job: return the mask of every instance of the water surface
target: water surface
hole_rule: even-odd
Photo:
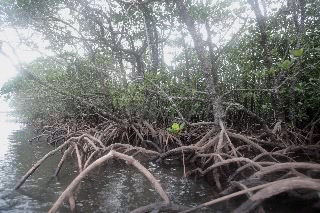
[[[57,178],[51,178],[61,157],[61,153],[58,153],[52,157],[48,158],[28,180],[24,184],[18,191],[10,191],[17,182],[39,159],[53,148],[44,142],[30,143],[27,141],[34,136],[32,128],[16,123],[9,121],[7,117],[2,114],[0,123],[0,212],[8,213],[11,212],[47,212],[58,197],[78,173],[71,159],[64,165]],[[159,196],[145,178],[133,168],[122,162],[114,161],[97,171],[84,181],[80,185],[76,198],[77,208],[77,212],[129,212],[134,209],[161,200]],[[158,165],[154,163],[144,163],[151,173],[158,179],[172,201],[178,204],[189,206],[194,206],[213,199],[216,194],[212,186],[203,180],[183,179],[183,171],[182,167]],[[231,212],[231,206],[222,203],[216,205],[210,209],[200,212]],[[60,212],[70,212],[67,203],[60,210]]]

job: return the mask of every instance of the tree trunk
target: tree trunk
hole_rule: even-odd
[[[140,5],[140,9],[142,10],[144,21],[146,34],[148,46],[150,52],[149,52],[151,63],[150,71],[157,72],[159,65],[159,48],[158,35],[154,18],[151,13],[152,13],[152,10],[146,4],[142,3]]]
[[[295,28],[296,40],[296,44],[295,49],[299,49],[303,47],[303,38],[305,34],[305,4],[305,0],[291,0],[293,1],[289,2],[291,6],[290,10],[292,11],[292,16]],[[289,117],[291,122],[295,125],[296,125],[297,121],[297,116],[296,116],[298,112],[297,105],[295,104],[297,101],[297,94],[294,88],[296,87],[297,80],[298,76],[297,77],[297,78],[292,79],[290,83],[289,100]],[[298,73],[301,68],[301,61],[298,57],[296,65],[293,69]]]
[[[266,18],[262,13],[260,9],[258,0],[247,0],[250,5],[256,17],[257,25],[259,29],[261,38],[260,40],[260,44],[264,52],[265,58],[264,56],[264,61],[265,67],[269,70],[271,69],[273,64],[271,52],[270,50],[268,37],[267,32],[267,25]],[[271,91],[271,100],[272,108],[274,112],[276,121],[277,120],[284,120],[283,116],[283,112],[280,108],[280,100],[278,95],[275,91]],[[276,76],[275,78],[270,75],[271,74],[268,75],[267,86],[269,88],[275,88],[279,85],[277,85]]]
[[[205,79],[207,84],[207,88],[206,88],[208,95],[210,101],[213,106],[213,109],[215,120],[218,123],[220,119],[224,118],[225,113],[221,104],[221,99],[218,97],[216,85],[214,80],[213,73],[217,73],[216,69],[212,72],[212,67],[210,63],[210,58],[206,50],[206,42],[202,39],[202,35],[197,30],[195,21],[191,15],[190,15],[186,6],[182,0],[176,0],[175,2],[178,10],[179,16],[186,26],[192,38],[197,55],[198,59],[200,63],[201,70]]]

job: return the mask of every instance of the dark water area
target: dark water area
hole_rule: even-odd
[[[58,153],[53,156],[48,158],[24,184],[19,190],[15,191],[11,190],[19,180],[39,159],[54,148],[44,142],[30,143],[27,141],[34,136],[32,128],[16,123],[10,121],[2,115],[0,122],[0,208],[0,212],[10,213],[35,212],[47,212],[59,196],[78,173],[77,169],[74,165],[72,159],[65,163],[57,178],[51,178],[62,155]],[[80,185],[76,196],[77,212],[129,212],[134,209],[157,201],[161,201],[161,199],[144,176],[139,173],[133,168],[122,162],[116,161],[112,161],[84,180]],[[174,203],[189,206],[194,206],[213,199],[216,194],[212,186],[203,180],[183,179],[183,168],[175,166],[163,165],[152,163],[143,163],[154,176],[158,179],[170,198]],[[201,210],[201,212],[230,212],[232,209],[230,203],[221,203],[205,210]],[[64,206],[60,209],[60,212],[69,212],[67,201]]]

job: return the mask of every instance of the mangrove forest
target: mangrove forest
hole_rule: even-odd
[[[15,184],[13,191],[21,189],[29,178],[43,168],[43,164],[50,158],[59,158],[59,163],[50,169],[53,177],[59,177],[61,169],[68,163],[72,163],[78,172],[47,211],[54,213],[64,206],[71,212],[77,212],[79,200],[77,194],[84,189],[83,184],[114,161],[123,161],[151,184],[147,188],[157,193],[158,201],[129,210],[133,212],[199,212],[208,207],[240,197],[244,200],[231,212],[281,212],[269,210],[264,204],[271,201],[281,206],[280,200],[304,201],[307,213],[320,211],[320,15],[320,0],[314,0],[0,0],[0,32],[15,36],[0,37],[0,56],[11,62],[18,74],[3,85],[0,94],[8,101],[19,121],[35,128],[36,137],[28,138],[31,145],[45,142],[51,149],[30,166]],[[206,180],[216,194],[211,200],[194,205],[183,205],[174,199],[146,165],[151,162],[158,165],[178,165],[181,169],[180,179]],[[23,50],[35,55],[33,60],[25,62]]]

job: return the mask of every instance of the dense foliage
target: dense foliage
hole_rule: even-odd
[[[79,174],[60,196],[49,212],[56,212],[67,197],[72,211],[76,209],[74,196],[78,184],[97,167],[113,158],[122,159],[139,169],[154,185],[163,200],[137,209],[133,212],[160,212],[162,207],[186,212],[190,212],[245,193],[249,199],[232,212],[248,212],[257,207],[259,212],[264,212],[260,204],[263,200],[289,190],[290,196],[319,200],[316,192],[320,190],[319,182],[320,118],[320,95],[320,5],[318,0],[162,0],[5,0],[0,2],[0,27],[14,29],[20,37],[17,47],[7,41],[2,41],[0,52],[3,56],[10,58],[20,46],[44,52],[43,56],[27,64],[19,62],[14,65],[21,73],[2,87],[1,94],[9,99],[21,118],[30,121],[40,121],[40,135],[29,141],[35,141],[46,137],[46,142],[57,147],[40,159],[20,180],[13,189],[19,189],[46,158],[61,150],[63,154],[55,172],[56,177],[68,155],[76,159]],[[191,175],[206,176],[220,192],[228,195],[192,208],[176,206],[149,172],[135,159],[170,163],[179,160],[184,169],[184,177]],[[239,188],[240,192],[228,194]],[[45,43],[47,50],[42,51]]]

